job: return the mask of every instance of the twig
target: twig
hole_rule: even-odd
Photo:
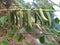
[[[12,11],[17,10],[15,11],[26,10],[40,10],[38,9],[0,9],[0,11],[8,11],[6,10]],[[44,11],[55,11],[53,12],[57,11],[60,11],[60,10],[56,10],[50,9],[41,9]]]
[[[58,6],[60,9],[60,6],[57,4],[50,0],[49,0],[52,4]]]

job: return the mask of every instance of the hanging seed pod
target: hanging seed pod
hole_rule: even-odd
[[[15,22],[15,17],[14,19],[15,15],[15,11],[11,11],[10,14],[10,21],[13,25]]]
[[[24,26],[23,25],[23,18],[22,20],[23,15],[23,11],[20,11],[19,17],[20,23],[20,27]]]
[[[45,17],[43,12],[41,8],[40,9],[40,13],[43,20],[47,21],[49,20]]]
[[[24,27],[27,21],[27,11],[25,10],[23,10],[23,25]]]
[[[39,12],[35,12],[39,20],[40,20],[41,24],[45,24],[44,23],[42,19],[42,17],[39,17],[41,16],[37,13]]]
[[[35,14],[36,11],[34,11],[35,23],[37,23],[37,18],[38,20],[37,16],[36,12]]]
[[[16,21],[16,25],[18,25],[18,16],[15,10]]]
[[[51,27],[51,17],[49,12],[45,12],[48,19],[48,23]]]
[[[10,11],[6,12],[8,13],[8,18],[7,16],[9,24],[10,24],[10,18],[11,12]]]
[[[31,27],[32,27],[31,18],[31,10],[27,10],[28,15],[27,16],[27,25]]]

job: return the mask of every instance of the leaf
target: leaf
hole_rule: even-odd
[[[24,33],[24,27],[23,27],[21,28],[20,29],[21,34],[23,31]]]
[[[46,45],[57,45],[57,44],[53,42],[50,42]]]
[[[3,42],[2,40],[1,45],[9,45],[8,42],[4,41]]]
[[[0,31],[1,31],[3,27],[0,25]]]
[[[32,28],[28,27],[26,28],[26,32],[30,33],[31,31],[32,33]]]
[[[43,35],[39,37],[39,41],[42,43],[46,42],[45,41],[45,36]]]
[[[0,20],[2,24],[6,23],[7,18],[4,16],[0,18]]]
[[[60,20],[57,18],[55,18],[55,23],[57,23],[58,24]]]
[[[13,38],[14,34],[7,34],[8,39],[9,38]]]
[[[22,41],[24,38],[22,34],[18,34],[16,37],[18,41],[22,42]]]
[[[13,32],[16,32],[18,28],[15,26],[13,26]]]

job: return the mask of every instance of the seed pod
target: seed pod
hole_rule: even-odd
[[[16,12],[17,11],[15,11],[16,23],[17,26],[18,24],[18,16]]]
[[[24,26],[23,25],[23,21],[22,16],[23,18],[23,12],[21,10],[20,13],[19,17],[20,23],[20,27]]]
[[[10,21],[13,25],[15,22],[15,17],[14,19],[15,14],[14,16],[15,12],[16,11],[12,11],[11,13],[10,11]]]
[[[24,27],[27,22],[27,11],[25,9],[23,12],[23,25]]]
[[[41,23],[42,25],[44,23],[42,19],[42,17],[40,17],[40,15],[36,12],[35,12],[37,16]]]
[[[38,20],[37,14],[35,12],[37,11],[34,11],[35,23],[37,23],[37,18]]]
[[[28,13],[27,18],[27,22],[28,26],[32,27],[31,18],[31,10],[27,10]]]
[[[43,20],[47,21],[49,20],[45,17],[43,12],[41,8],[40,9],[40,13]]]
[[[51,17],[49,12],[46,12],[46,15],[48,19],[48,23],[51,27]]]

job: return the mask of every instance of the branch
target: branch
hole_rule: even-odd
[[[60,8],[60,6],[52,1],[50,0],[49,1],[54,5],[55,5]]]
[[[8,11],[6,10],[12,11],[14,11],[17,10],[15,11],[26,10],[24,11],[29,10],[35,10],[33,11],[37,10],[36,11],[40,9],[23,9],[17,8],[19,9],[0,9],[0,11]],[[53,12],[57,11],[60,11],[60,10],[56,10],[50,9],[41,9],[44,11],[50,12],[48,11],[55,11]]]

